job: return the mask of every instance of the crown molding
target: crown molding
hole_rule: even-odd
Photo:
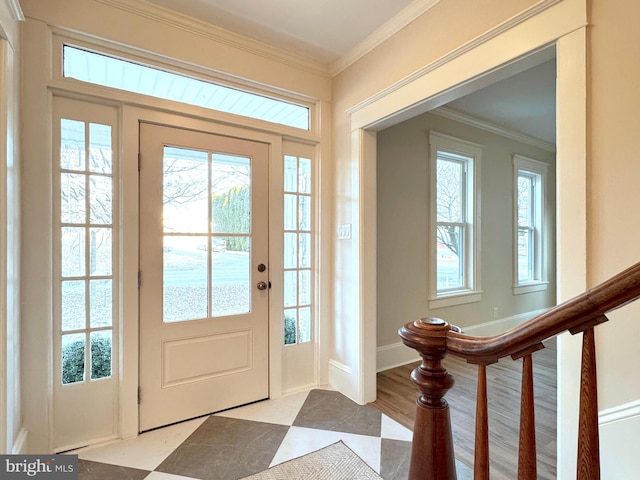
[[[17,21],[25,21],[25,17],[19,2],[19,0],[3,0],[12,16],[13,19]]]
[[[474,127],[514,140],[545,150],[551,152],[556,152],[556,145],[516,131],[505,128],[484,120],[463,113],[446,107],[439,107],[428,112],[430,113],[468,125]]]
[[[93,0],[99,3],[185,31],[192,33],[252,54],[324,77],[329,77],[328,66],[307,57],[262,43],[244,36],[229,31],[208,23],[148,2],[144,0]]]
[[[381,44],[392,36],[439,3],[441,0],[415,0],[386,22],[348,52],[331,65],[330,72],[332,77],[334,77]]]
[[[450,62],[507,31],[559,3],[564,0],[542,0],[536,4],[502,23],[456,49],[432,62],[361,102],[348,109],[347,112],[351,114],[355,113],[398,90],[431,72]]]

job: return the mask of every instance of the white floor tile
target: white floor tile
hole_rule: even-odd
[[[75,452],[81,459],[118,465],[145,470],[153,470],[205,421],[207,417],[197,419],[144,433],[132,439],[128,439],[102,446],[92,447]]]
[[[413,432],[399,423],[395,421],[386,415],[382,414],[381,431],[381,437],[387,439],[407,441],[412,441],[413,436]]]
[[[377,437],[299,427],[291,427],[285,437],[270,466],[272,466],[307,454],[320,449],[341,440],[364,461],[377,472],[380,473],[380,461],[381,439]]]
[[[216,414],[217,416],[270,423],[282,425],[292,425],[307,397],[309,392],[307,391],[279,397],[281,398],[267,400]]]

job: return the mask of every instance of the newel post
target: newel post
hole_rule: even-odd
[[[442,365],[442,361],[446,354],[446,337],[450,327],[448,323],[438,318],[423,318],[400,328],[399,334],[404,344],[418,351],[422,358],[422,364],[412,372],[412,380],[419,388],[421,395],[418,400],[414,428],[409,480],[457,480],[449,408],[444,396],[454,383],[453,378]]]

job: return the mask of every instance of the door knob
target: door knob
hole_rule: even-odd
[[[257,283],[257,286],[258,290],[266,290],[268,287],[267,283],[263,281],[261,281]]]

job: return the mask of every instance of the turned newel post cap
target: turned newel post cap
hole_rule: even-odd
[[[404,344],[421,352],[425,348],[439,348],[446,347],[446,337],[448,332],[453,328],[445,321],[439,318],[431,317],[425,317],[405,325],[399,329],[398,333]],[[455,329],[458,327],[452,327]]]

